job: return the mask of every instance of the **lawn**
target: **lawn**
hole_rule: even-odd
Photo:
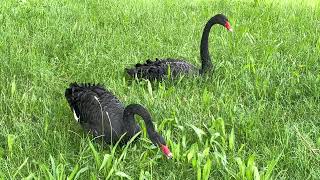
[[[121,1],[101,0],[8,0],[0,2],[0,179],[106,179],[143,179],[320,179],[320,3],[316,0],[302,0],[275,2],[268,0],[229,1],[199,0],[192,1],[178,0],[125,0]],[[145,131],[139,140],[122,147],[101,145],[91,141],[92,137],[84,132],[76,122],[64,96],[64,90],[73,81],[102,83],[116,94],[124,104],[139,103],[149,108],[157,128],[165,138],[175,157],[171,160],[166,159],[147,137]],[[231,34],[220,26],[213,26],[208,44],[216,71],[207,76],[192,78],[184,77],[176,81],[165,82],[133,81],[124,75],[124,69],[149,58],[164,57],[183,58],[199,67],[199,45],[203,27],[210,17],[221,12],[227,15],[234,30]],[[142,126],[141,118],[137,118]]]

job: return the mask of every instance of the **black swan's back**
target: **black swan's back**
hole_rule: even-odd
[[[65,96],[70,106],[74,113],[75,117],[80,123],[85,130],[92,133],[96,137],[100,136],[104,136],[105,141],[108,143],[111,141],[117,141],[120,137],[122,133],[124,125],[123,124],[123,114],[124,108],[121,102],[109,91],[100,85],[82,84],[72,83],[69,88],[67,88],[65,92]],[[111,126],[112,128],[112,133],[111,130]]]
[[[182,60],[173,59],[169,58],[165,59],[157,59],[157,57],[155,61],[147,60],[146,63],[142,64],[136,64],[135,67],[131,68],[127,68],[125,69],[128,75],[132,77],[134,77],[152,80],[159,80],[165,78],[170,74],[171,77],[174,78],[180,75],[187,74],[191,74],[198,73],[198,72],[197,68],[193,65],[186,62]],[[169,70],[170,68],[170,72],[169,74]]]

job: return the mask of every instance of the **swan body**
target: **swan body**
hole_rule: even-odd
[[[156,61],[148,60],[143,64],[138,63],[132,68],[126,68],[125,70],[128,75],[135,78],[139,78],[152,80],[156,80],[166,79],[170,73],[170,77],[174,79],[178,76],[183,75],[195,75],[204,74],[212,70],[213,67],[209,53],[208,46],[208,40],[210,31],[212,26],[216,24],[223,25],[227,30],[232,31],[232,29],[226,16],[222,14],[217,14],[209,19],[204,28],[201,40],[200,47],[200,53],[201,61],[202,65],[200,69],[193,65],[183,60],[176,59],[170,58],[160,59],[156,58]]]
[[[122,143],[126,143],[136,134],[140,132],[141,128],[135,121],[134,116],[136,114],[142,117],[145,123],[149,137],[153,143],[159,147],[167,157],[171,157],[172,155],[167,146],[163,137],[157,133],[152,122],[151,114],[142,106],[138,104],[130,104],[126,108],[114,94],[107,90],[101,85],[82,84],[72,83],[69,88],[66,89],[65,96],[68,102],[76,120],[80,123],[84,130],[91,133],[95,137],[101,137],[107,143],[115,143],[120,140],[121,136],[125,135],[121,140]]]

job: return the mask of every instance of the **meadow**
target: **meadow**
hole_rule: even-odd
[[[8,0],[0,2],[0,179],[200,179],[320,179],[320,173],[320,3],[316,0],[277,1],[265,0],[228,0],[187,0],[126,0],[122,1],[100,0]],[[145,131],[139,140],[122,147],[101,145],[92,141],[92,137],[84,132],[75,120],[63,94],[70,82],[100,82],[115,93],[124,104],[141,103],[150,110],[156,127],[165,138],[175,157],[171,160],[166,159],[147,137]],[[214,26],[210,35],[209,46],[216,71],[204,77],[189,78],[185,76],[176,81],[155,82],[131,80],[124,73],[124,69],[149,58],[164,57],[182,58],[199,66],[199,45],[203,27],[208,19],[218,13],[224,13],[229,19],[234,32],[230,33],[220,26]],[[137,118],[142,126],[141,118]]]

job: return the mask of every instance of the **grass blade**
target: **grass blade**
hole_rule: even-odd
[[[103,168],[104,168],[107,163],[110,164],[107,162],[112,161],[112,157],[111,159],[112,156],[109,154],[105,154],[101,165],[99,169],[100,172]],[[110,168],[108,166],[105,168]]]
[[[74,179],[75,179],[75,180],[79,178],[80,175],[89,169],[87,165],[86,167],[80,169],[77,173]]]
[[[7,137],[7,142],[8,148],[9,156],[12,157],[13,151],[14,142],[15,138],[15,135],[11,134],[8,134]]]
[[[209,179],[210,175],[211,168],[212,164],[212,161],[209,159],[208,159],[205,164],[203,168],[203,172],[202,175],[203,173],[203,178],[201,179],[205,180]]]
[[[100,162],[100,157],[98,153],[94,147],[91,141],[89,139],[89,146],[93,154],[95,162],[97,167],[99,167],[101,163],[100,164],[101,160]]]
[[[117,171],[115,174],[115,175],[123,178],[130,179],[131,180],[132,178],[128,175],[125,173],[121,171]]]
[[[202,130],[203,129],[198,128],[195,126],[191,124],[187,125],[190,126],[194,131],[197,135],[199,139],[200,142],[202,142],[202,136],[207,134]]]
[[[27,164],[28,160],[28,159],[27,157],[24,161],[18,168],[13,176],[13,178],[14,180],[16,176],[23,167]]]
[[[73,170],[69,176],[68,175],[67,180],[72,180],[75,176],[79,169],[79,165],[77,163],[76,165],[73,169]]]
[[[232,151],[234,151],[235,145],[235,140],[234,129],[233,127],[229,136],[229,149]]]

